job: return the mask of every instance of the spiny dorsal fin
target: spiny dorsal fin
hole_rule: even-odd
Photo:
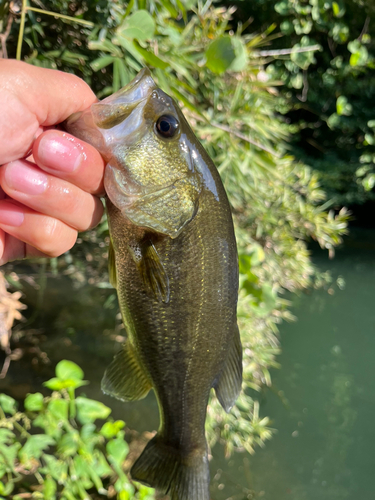
[[[242,349],[238,327],[236,323],[229,350],[228,356],[214,386],[217,397],[221,405],[227,413],[230,411],[239,395],[241,390],[242,378]]]
[[[112,241],[110,240],[108,252],[108,260],[109,280],[111,285],[115,288],[117,288],[117,276],[115,258],[115,254],[113,246]]]
[[[148,292],[160,302],[168,303],[169,299],[169,280],[166,272],[158,254],[153,244],[149,239],[135,246],[129,246],[129,249],[140,273],[144,284]]]
[[[116,355],[111,363],[106,370],[102,380],[101,387],[104,393],[112,396],[123,401],[129,401],[138,400],[144,398],[152,387],[152,386],[146,374],[140,364],[136,356],[133,348],[130,342],[126,341],[123,345],[122,350]]]

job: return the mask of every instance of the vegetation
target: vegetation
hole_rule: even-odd
[[[215,5],[212,1],[152,0],[70,2],[66,0],[46,0],[43,4],[46,10],[75,18],[71,21],[31,10],[25,14],[22,55],[29,63],[73,72],[84,78],[101,98],[108,95],[130,81],[142,66],[149,65],[159,86],[178,100],[194,129],[218,167],[232,204],[240,257],[240,283],[239,320],[244,349],[244,389],[236,407],[226,416],[214,396],[210,401],[207,424],[209,443],[222,442],[228,454],[234,450],[251,452],[271,436],[268,418],[259,416],[259,407],[249,392],[271,384],[269,368],[276,365],[275,357],[279,350],[277,325],[283,320],[293,319],[285,292],[295,292],[324,283],[328,278],[318,274],[310,259],[307,243],[312,238],[332,254],[346,228],[347,217],[344,208],[338,214],[328,210],[332,204],[321,189],[317,165],[301,153],[299,162],[291,155],[290,126],[280,113],[293,113],[298,104],[314,95],[315,103],[319,100],[318,90],[308,92],[305,100],[293,101],[293,92],[303,92],[308,68],[314,61],[314,50],[308,47],[320,44],[320,40],[283,38],[283,43],[293,50],[281,59],[270,50],[278,36],[275,25],[267,26],[260,22],[255,33],[251,24],[233,21],[234,9]],[[67,272],[80,283],[87,281],[101,287],[109,286],[103,274],[107,253],[108,231],[105,219],[97,230],[83,234],[73,251],[50,263],[54,272]],[[349,94],[343,91],[336,111],[337,119],[327,120],[316,129],[298,119],[294,124],[294,132],[302,134],[303,130],[324,134],[328,126],[339,142],[340,130],[354,108]],[[2,1],[1,8],[3,53],[15,58],[20,18],[12,10],[15,4]],[[285,11],[286,21],[294,18],[301,24],[307,15],[317,24],[313,8],[303,1],[290,3],[279,3],[276,12]],[[345,66],[360,75],[370,61],[360,65],[360,55],[356,63]],[[274,3],[259,0],[253,5],[266,6],[270,12]],[[50,400],[68,401],[62,391]],[[103,436],[95,430],[90,420],[90,436]],[[297,4],[309,13],[296,15]],[[337,69],[337,73],[345,84],[349,79]],[[291,20],[291,28],[297,33],[296,23]],[[43,408],[49,408],[50,402],[44,399]],[[362,49],[353,45],[353,55]],[[88,481],[98,485],[88,472]],[[82,20],[89,21],[93,25],[81,24]],[[287,33],[285,21],[281,29]],[[280,88],[280,78],[286,85]],[[366,170],[363,178],[372,174]],[[50,474],[43,464],[44,474]]]
[[[280,89],[278,109],[285,117],[292,133],[290,151],[299,159],[319,172],[322,184],[329,197],[334,197],[336,206],[358,204],[375,199],[375,157],[374,66],[374,25],[371,21],[375,12],[374,3],[370,0],[283,0],[276,2],[265,0],[255,0],[251,2],[241,1],[234,2],[239,8],[236,14],[236,19],[252,17],[251,31],[263,29],[273,23],[280,29],[280,36],[273,42],[273,60],[267,57],[267,72],[271,78],[282,81],[283,85]],[[297,52],[306,46],[315,47],[315,51]]]
[[[56,376],[43,384],[54,392],[45,398],[42,393],[29,394],[24,401],[24,411],[18,411],[16,400],[4,394],[0,394],[0,499],[11,498],[18,500],[29,498],[49,500],[74,500],[92,498],[108,498],[150,500],[154,499],[153,490],[141,485],[134,486],[123,471],[123,465],[130,449],[124,438],[124,422],[120,420],[113,421],[108,418],[112,410],[100,402],[81,396],[75,397],[75,389],[88,383],[83,380],[84,373],[74,362],[63,360],[56,367]],[[99,419],[106,420],[100,428],[94,423]]]

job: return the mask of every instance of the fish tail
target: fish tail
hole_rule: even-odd
[[[209,471],[207,454],[206,450],[201,454],[193,453],[187,456],[182,456],[177,449],[170,446],[164,442],[162,436],[156,435],[148,444],[131,469],[131,474],[132,478],[156,489],[163,494],[168,494],[171,500],[209,500]]]

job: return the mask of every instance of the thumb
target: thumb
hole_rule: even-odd
[[[0,108],[2,112],[0,116],[0,164],[25,156],[30,149],[34,140],[42,128],[55,125],[63,121],[74,112],[81,111],[88,108],[97,99],[89,86],[81,79],[71,74],[45,68],[41,68],[19,61],[1,59],[0,64]]]

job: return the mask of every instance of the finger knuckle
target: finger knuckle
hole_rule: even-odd
[[[58,257],[73,247],[77,238],[77,231],[70,227],[62,223],[56,219],[51,218],[46,220],[43,229],[43,233],[41,237],[41,244],[39,245],[39,249],[49,256],[52,257]]]

